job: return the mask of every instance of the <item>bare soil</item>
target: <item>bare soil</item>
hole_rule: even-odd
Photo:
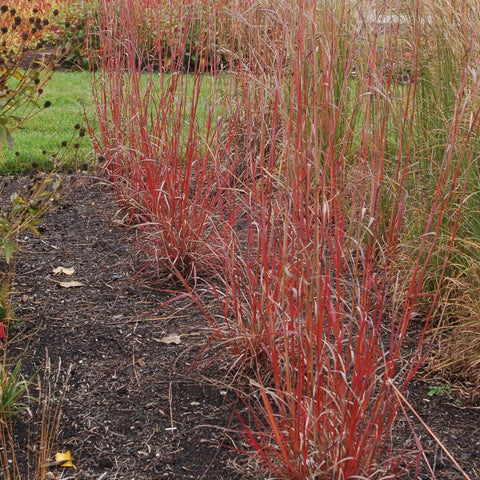
[[[18,334],[9,344],[9,356],[23,358],[22,370],[27,378],[44,372],[47,359],[55,366],[60,365],[61,377],[71,368],[62,409],[63,414],[53,451],[70,451],[76,468],[51,467],[57,478],[84,480],[220,479],[266,478],[238,451],[244,447],[234,411],[238,398],[223,385],[226,367],[222,362],[206,363],[204,348],[209,336],[208,326],[200,311],[186,298],[169,303],[174,295],[156,290],[144,277],[136,275],[141,265],[128,233],[116,222],[117,203],[108,188],[97,179],[80,174],[75,177],[70,194],[43,218],[40,237],[28,234],[21,238],[16,271],[15,304],[16,315],[20,320]],[[430,383],[419,380],[412,383],[407,394],[410,401],[472,479],[480,478],[480,406],[469,404],[457,393],[431,397],[427,395]],[[33,405],[30,410],[16,417],[14,421],[18,461],[26,472],[39,422]],[[463,478],[433,440],[419,427],[426,454],[439,480]],[[12,190],[25,188],[28,179],[5,179],[4,199]],[[398,443],[409,443],[409,431],[404,418],[398,425]],[[74,268],[74,275],[52,274],[58,266]],[[66,287],[57,282],[78,281],[82,286]],[[177,335],[175,343],[163,343],[168,335]],[[432,478],[423,468],[423,479]]]

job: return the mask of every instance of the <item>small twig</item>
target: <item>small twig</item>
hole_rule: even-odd
[[[480,410],[480,406],[463,406],[457,405],[453,403],[449,402],[446,403],[446,404],[455,408],[462,410]]]
[[[137,372],[136,367],[135,349],[135,345],[133,340],[132,342],[132,366],[137,384],[139,388],[141,387]],[[134,329],[134,333],[136,333],[137,325],[135,325]]]
[[[168,394],[169,402],[170,424],[170,429],[173,436],[175,430],[173,418],[173,405],[172,407],[173,402],[172,383],[173,382],[169,382],[169,396]]]
[[[68,461],[64,459],[59,461],[54,461],[43,464],[42,467],[48,468],[52,467],[61,466],[61,465],[66,463]]]

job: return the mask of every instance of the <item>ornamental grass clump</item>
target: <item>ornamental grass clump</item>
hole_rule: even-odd
[[[182,18],[184,22],[177,32],[177,43],[168,51],[163,48],[163,40],[152,50],[148,48],[152,34],[163,39],[164,21],[163,10],[148,9],[148,2],[124,0],[120,2],[104,2],[99,13],[99,27],[97,32],[92,32],[92,38],[102,46],[94,94],[98,116],[100,136],[96,138],[96,147],[105,160],[105,168],[114,185],[125,214],[125,223],[136,227],[139,235],[138,247],[148,254],[159,278],[175,276],[195,278],[202,273],[215,271],[222,264],[218,252],[231,229],[223,220],[231,214],[232,204],[228,202],[229,192],[223,187],[229,182],[227,173],[223,178],[216,175],[218,153],[215,149],[217,121],[220,105],[214,76],[204,75],[203,67],[197,66],[190,76],[182,75],[187,68],[182,60],[191,52],[190,40],[194,27],[202,20],[208,30],[209,17],[202,18],[197,11],[179,3],[172,4],[168,19]],[[143,28],[148,19],[149,29]]]
[[[239,415],[250,454],[276,477],[290,479],[332,479],[418,477],[419,441],[412,432],[412,442],[397,446],[394,431],[403,393],[424,359],[423,345],[444,291],[473,171],[479,123],[475,34],[463,31],[468,50],[455,68],[455,78],[441,103],[436,95],[435,66],[428,60],[434,51],[428,29],[436,22],[419,1],[387,3],[377,10],[370,2],[326,1],[224,2],[205,12],[178,1],[161,14],[140,0],[123,0],[100,5],[98,30],[90,32],[102,45],[95,97],[101,135],[94,141],[123,209],[125,222],[138,230],[138,244],[164,279],[176,277],[203,308],[237,375],[249,375],[249,391],[240,392],[250,415]],[[222,52],[209,63],[183,63],[194,31],[211,53]],[[146,42],[143,26],[148,19],[148,38],[163,39],[166,26],[178,33],[167,50],[162,42]],[[201,294],[206,291],[218,300],[211,313],[202,303]],[[410,335],[414,318],[420,318],[413,343]],[[441,121],[437,118],[442,106],[448,106]]]
[[[399,11],[395,16],[359,3],[328,2],[320,7],[314,2],[279,2],[271,9],[244,7],[243,14],[250,52],[238,76],[242,117],[249,120],[240,138],[250,155],[243,189],[247,229],[233,255],[226,260],[224,289],[215,288],[223,309],[231,347],[239,365],[247,365],[256,373],[249,401],[250,421],[240,416],[245,428],[244,438],[256,452],[256,458],[278,478],[303,479],[392,478],[404,472],[412,478],[418,475],[415,444],[400,446],[391,442],[400,405],[395,389],[404,391],[423,360],[422,346],[445,286],[475,152],[479,125],[475,57],[469,55],[455,72],[459,80],[451,89],[451,110],[435,135],[445,143],[428,143],[418,137],[429,133],[421,125],[430,122],[429,115],[438,115],[437,104],[425,99],[426,89],[433,98],[434,90],[419,61],[432,50],[425,34],[427,18],[416,1],[408,16]],[[413,319],[420,313],[422,319],[413,350],[406,356],[405,342]],[[271,51],[264,59],[261,38],[265,31],[278,33]],[[430,181],[418,183],[425,165],[429,166]],[[434,271],[437,279],[433,288],[427,281]],[[250,98],[269,98],[271,102],[252,102]],[[473,34],[469,43],[473,52],[477,49]]]

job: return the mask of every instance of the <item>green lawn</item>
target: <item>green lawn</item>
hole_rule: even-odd
[[[34,117],[26,121],[20,129],[15,130],[12,134],[14,145],[12,150],[7,143],[0,147],[0,175],[20,174],[44,168],[51,168],[51,156],[55,155],[59,158],[63,158],[68,168],[74,169],[83,168],[87,165],[94,163],[95,157],[92,144],[87,135],[81,140],[79,149],[74,149],[73,145],[78,142],[78,131],[73,127],[77,124],[86,125],[85,118],[95,119],[95,110],[92,94],[92,74],[88,72],[56,72],[44,87],[44,93],[41,102],[50,101],[52,106],[40,110]],[[211,80],[205,77],[202,81],[202,87],[196,120],[201,129],[206,119],[205,115],[208,110],[212,86]],[[189,77],[186,95],[189,99],[193,94],[194,86]],[[186,122],[184,135],[188,135],[188,126]],[[65,141],[69,144],[66,148],[61,145]],[[222,85],[221,79],[217,87]]]
[[[74,129],[75,123],[85,127],[85,115],[92,119],[94,111],[91,88],[92,75],[87,72],[56,72],[44,88],[44,101],[51,101],[51,106],[42,110],[36,115],[24,123],[22,128],[13,132],[14,148],[10,149],[8,145],[4,145],[0,150],[0,175],[16,174],[40,168],[49,164],[52,155],[67,159],[69,165],[73,168],[83,168],[85,163],[89,163],[93,160],[92,145],[87,135],[82,139],[78,139],[78,130]],[[78,150],[73,147],[76,142],[80,143]],[[61,147],[64,141],[68,142],[68,147]]]

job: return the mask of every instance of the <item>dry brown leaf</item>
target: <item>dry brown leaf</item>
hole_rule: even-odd
[[[53,275],[64,274],[68,276],[70,276],[74,274],[75,273],[75,269],[74,268],[58,266],[52,270]]]
[[[55,459],[56,463],[59,463],[61,467],[71,467],[75,468],[75,466],[72,462],[71,455],[70,451],[67,450],[66,452],[57,452],[55,455]]]
[[[80,282],[76,281],[67,281],[63,282],[58,282],[59,285],[64,288],[68,288],[79,287],[84,286],[84,284]]]
[[[181,343],[181,336],[177,334],[170,334],[160,339],[154,338],[154,340],[160,343],[169,344],[177,344]]]

